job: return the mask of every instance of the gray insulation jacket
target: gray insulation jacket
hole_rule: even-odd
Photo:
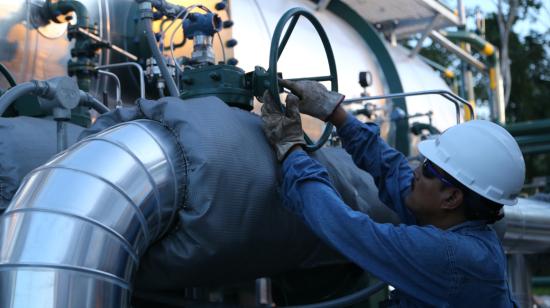
[[[296,217],[282,206],[280,196],[281,168],[261,129],[261,120],[257,115],[229,106],[213,96],[183,101],[175,98],[165,98],[158,101],[139,100],[135,107],[118,109],[100,117],[90,129],[84,131],[79,142],[27,176],[2,218],[0,226],[0,281],[11,281],[17,277],[27,277],[32,280],[56,278],[57,284],[33,285],[33,291],[20,284],[0,284],[1,304],[33,300],[40,301],[40,295],[57,300],[56,305],[66,305],[118,307],[128,305],[130,295],[159,298],[187,287],[216,286],[274,275],[290,270],[344,262],[341,256],[323,243]],[[375,221],[397,223],[397,217],[378,200],[376,188],[370,176],[357,168],[344,150],[335,148],[323,148],[312,155],[327,168],[335,187],[349,207],[368,213]],[[55,225],[67,225],[66,232],[50,233],[58,229],[45,226],[46,222]],[[28,292],[36,294],[32,297],[19,297]]]
[[[185,100],[166,98],[156,101],[141,100],[135,108],[120,109],[99,118],[93,127],[84,132],[82,137],[102,130],[117,123],[143,118],[158,121],[173,132],[182,148],[187,165],[186,192],[171,231],[151,246],[142,259],[136,282],[136,290],[170,290],[187,286],[216,285],[265,276],[300,267],[308,267],[342,261],[341,257],[323,244],[300,220],[282,206],[280,194],[281,168],[261,129],[261,119],[255,114],[231,107],[214,97]],[[344,149],[324,148],[313,156],[326,166],[335,186],[347,204],[368,213],[377,221],[396,222],[398,218],[378,200],[376,188],[370,176],[356,167]]]

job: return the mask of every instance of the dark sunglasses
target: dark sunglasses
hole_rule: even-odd
[[[425,159],[422,165],[422,172],[423,176],[429,179],[438,178],[445,186],[454,187],[455,185],[445,178],[442,174],[438,172],[432,163],[427,159]]]

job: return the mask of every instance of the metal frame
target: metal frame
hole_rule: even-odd
[[[410,92],[387,94],[388,95],[371,96],[361,97],[352,99],[344,100],[343,104],[347,104],[355,102],[359,102],[369,100],[386,99],[403,98],[409,96],[432,95],[440,95],[446,99],[454,104],[456,108],[456,112],[457,124],[461,123],[460,122],[460,104],[463,104],[467,106],[474,118],[475,118],[474,110],[472,106],[469,102],[457,95],[449,91],[445,90],[430,90],[426,91],[422,91]]]
[[[422,45],[425,40],[429,35],[430,33],[434,28],[440,16],[441,15],[435,15],[428,26],[424,31],[420,39],[416,44],[416,45],[409,55],[409,57],[413,58],[419,52],[422,47]]]

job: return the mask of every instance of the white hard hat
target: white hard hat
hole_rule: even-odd
[[[422,141],[418,146],[420,153],[465,186],[482,196],[497,203],[505,205],[514,205],[517,201],[517,196],[522,188],[525,178],[525,163],[519,147],[514,138],[502,127],[489,121],[479,120],[473,120],[452,127],[448,129],[435,139]]]

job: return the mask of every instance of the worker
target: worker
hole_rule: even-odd
[[[283,174],[282,193],[285,207],[299,216],[316,235],[351,261],[396,288],[386,305],[404,307],[516,307],[507,282],[505,254],[495,232],[490,225],[502,217],[502,205],[514,205],[525,178],[525,164],[517,142],[501,127],[488,121],[475,120],[451,127],[435,139],[419,142],[418,149],[426,160],[413,171],[404,156],[385,142],[379,135],[379,127],[372,123],[362,123],[347,113],[340,105],[345,96],[327,90],[322,84],[311,81],[293,81],[281,80],[281,85],[293,92],[287,96],[285,112],[277,105],[268,91],[263,97],[262,116],[265,133],[282,164]],[[345,148],[358,167],[370,173],[378,187],[380,200],[397,213],[401,220],[399,225],[376,223],[367,214],[353,210],[344,203],[332,184],[326,169],[302,149],[305,143],[300,118],[300,112],[334,124]]]

